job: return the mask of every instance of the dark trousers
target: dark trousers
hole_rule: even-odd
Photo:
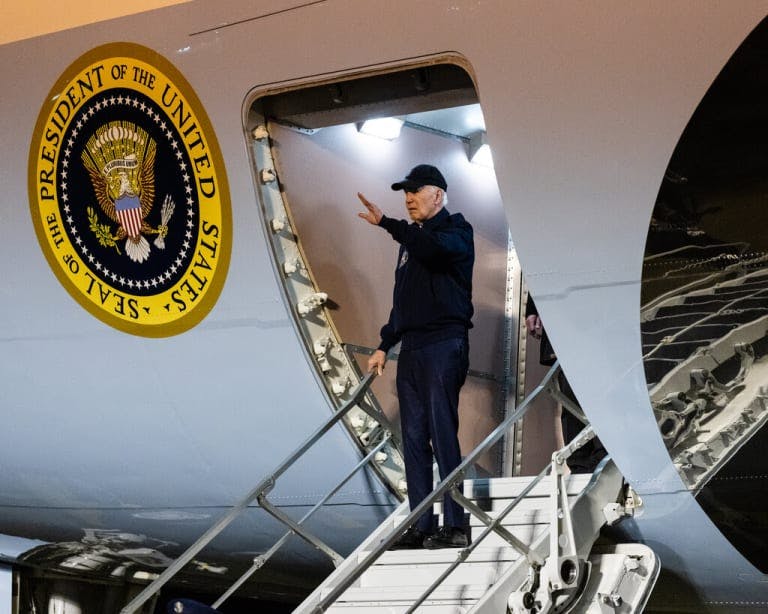
[[[468,367],[468,342],[466,338],[456,338],[442,341],[420,348],[401,351],[398,363],[397,383],[404,448],[404,456],[409,503],[412,510],[433,491],[433,452],[442,480],[462,462],[457,435],[459,391],[466,378]],[[444,525],[448,527],[464,527],[464,510],[447,492],[443,499]],[[433,531],[433,513],[429,509],[415,524],[416,528],[428,533]]]

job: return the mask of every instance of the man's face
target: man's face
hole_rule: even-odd
[[[408,213],[412,221],[420,224],[431,218],[438,213],[442,205],[442,191],[438,188],[434,186],[423,186],[415,191],[405,191],[405,202]]]

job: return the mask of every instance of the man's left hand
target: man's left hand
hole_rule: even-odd
[[[369,358],[367,366],[368,368],[368,372],[373,372],[380,376],[383,372],[384,368],[387,359],[386,354],[383,350],[377,349]]]

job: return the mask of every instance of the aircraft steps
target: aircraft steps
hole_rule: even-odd
[[[376,562],[327,612],[370,612],[403,611],[419,598],[423,592],[458,556],[460,549],[441,549],[437,550],[398,550],[385,552]],[[491,534],[446,580],[418,610],[426,612],[464,613],[477,602],[510,565],[520,558],[521,554],[496,534]],[[547,529],[550,517],[547,483],[542,481],[505,519],[503,525],[528,546]],[[493,518],[530,482],[530,478],[518,478],[466,481],[464,492]],[[579,494],[591,476],[578,474],[568,481],[570,498]],[[470,529],[474,539],[482,532],[484,525],[475,516],[470,516]],[[389,518],[388,524],[395,528],[404,520],[405,514],[401,513]],[[357,552],[357,560],[361,562],[368,554],[368,549]]]
[[[425,591],[457,560],[465,556],[463,549],[415,550],[387,550],[329,606],[323,607],[321,603],[352,569],[363,562],[375,548],[401,524],[408,514],[408,505],[406,501],[319,587],[296,609],[293,613],[327,612],[365,614],[402,614],[418,603]],[[506,612],[509,595],[525,584],[529,569],[527,558],[496,533],[491,532],[466,558],[414,611],[421,613],[459,614],[494,612]],[[544,558],[549,546],[549,532],[553,506],[552,477],[548,475],[539,482],[502,522],[502,526]],[[601,511],[605,503],[616,499],[616,475],[620,486],[621,478],[610,462],[612,474],[607,476],[612,485],[598,487],[592,474],[568,476],[564,479],[569,505],[577,505],[581,501],[581,512],[574,510],[579,519],[579,531],[588,531],[589,535],[576,538],[576,542],[585,545],[587,554],[605,518]],[[464,494],[493,519],[532,482],[530,477],[465,480]],[[474,541],[486,529],[481,520],[471,514],[470,528]],[[587,490],[597,494],[596,499],[585,496]],[[636,611],[625,607],[620,612]],[[651,564],[646,562],[649,577]]]
[[[568,611],[573,614],[588,612],[632,614],[641,611],[658,575],[658,560],[648,547],[636,544],[616,544],[601,552],[592,552],[601,527],[632,514],[639,501],[624,486],[623,478],[610,457],[605,457],[592,475],[566,476],[566,461],[574,451],[596,436],[588,425],[567,446],[552,453],[552,460],[536,477],[461,481],[467,470],[531,408],[531,400],[544,390],[556,394],[551,383],[560,366],[556,362],[536,389],[412,511],[406,501],[345,559],[301,524],[374,457],[389,437],[385,438],[298,522],[280,511],[266,498],[278,477],[366,395],[372,374],[368,374],[353,392],[344,407],[327,419],[310,437],[224,515],[121,610],[121,614],[134,614],[166,583],[254,501],[287,526],[287,533],[245,571],[210,608],[213,612],[280,548],[292,534],[297,534],[332,559],[338,567],[293,611],[297,614],[328,612],[369,612],[407,614],[415,611],[478,614],[525,614]],[[461,482],[465,495],[453,491],[454,498],[470,512],[472,543],[463,549],[399,551],[388,550],[414,520]]]
[[[581,596],[594,588],[595,599],[623,604],[621,614],[639,611],[626,604],[641,603],[650,591],[659,571],[655,555],[646,546],[620,545],[596,558],[589,556],[601,527],[633,512],[635,498],[625,493],[623,478],[609,457],[604,458],[592,476],[566,476],[566,462],[573,452],[596,435],[588,425],[567,446],[552,453],[552,460],[536,477],[462,481],[470,467],[532,408],[531,400],[545,390],[554,396],[559,392],[553,379],[559,368],[557,361],[533,392],[412,511],[405,502],[346,559],[301,524],[331,498],[357,472],[373,460],[390,437],[386,436],[332,489],[300,520],[292,519],[267,499],[277,479],[324,434],[358,405],[368,390],[373,374],[366,375],[342,407],[227,512],[122,609],[120,614],[134,614],[242,512],[255,502],[289,529],[269,550],[255,558],[252,565],[212,605],[213,612],[248,580],[295,533],[332,559],[337,568],[294,612],[357,611],[404,612],[431,611],[525,614],[568,610],[575,613]],[[387,551],[410,524],[461,482],[466,496],[454,491],[453,496],[472,515],[472,543],[465,548],[431,552],[420,550],[403,553]],[[597,612],[610,612],[600,605]]]

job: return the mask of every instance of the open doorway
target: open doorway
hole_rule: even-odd
[[[464,454],[473,449],[511,411],[523,390],[517,377],[524,372],[525,352],[520,352],[521,332],[522,280],[491,160],[472,159],[486,141],[484,119],[470,70],[459,58],[443,58],[398,68],[261,92],[249,107],[248,125],[267,232],[276,248],[276,268],[294,308],[298,326],[333,398],[343,401],[342,389],[348,389],[344,360],[349,358],[358,377],[371,351],[379,345],[379,329],[388,320],[398,248],[387,233],[375,229],[356,216],[362,209],[356,195],[360,191],[389,217],[407,218],[402,195],[389,187],[419,163],[436,165],[447,179],[448,211],[462,213],[474,228],[475,262],[473,281],[474,326],[470,331],[470,373],[461,395],[459,440]],[[523,436],[520,430],[478,463],[477,476],[521,473]],[[394,423],[399,418],[393,363],[371,386],[377,403]],[[544,466],[554,445],[552,410],[546,408],[532,417],[531,433],[537,440],[530,450],[543,451]],[[386,118],[399,130],[383,137],[365,133],[366,120]],[[362,437],[366,427],[361,424],[356,436]],[[313,298],[322,307],[311,310]]]

